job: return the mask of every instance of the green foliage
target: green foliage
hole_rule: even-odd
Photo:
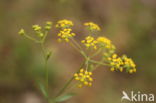
[[[66,94],[62,96],[58,97],[55,99],[54,100],[56,103],[63,102],[70,99],[71,98],[77,94],[74,93],[70,93]]]

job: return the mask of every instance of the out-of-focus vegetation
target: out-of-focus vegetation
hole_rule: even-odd
[[[0,70],[0,103],[43,103],[44,101],[40,92],[37,87],[36,82],[44,77],[43,63],[43,58],[38,45],[20,37],[17,33],[21,27],[26,28],[26,30],[31,32],[31,28],[30,25],[35,24],[43,24],[47,20],[54,21],[54,22],[60,19],[69,19],[74,21],[76,25],[74,29],[79,36],[76,37],[80,40],[83,35],[80,24],[85,21],[93,21],[101,26],[102,30],[102,35],[109,37],[118,48],[118,53],[125,53],[136,62],[138,70],[136,74],[129,75],[121,73],[111,72],[106,68],[102,67],[94,73],[95,80],[91,88],[74,89],[79,95],[66,103],[119,103],[122,95],[122,90],[129,91],[133,90],[148,93],[156,93],[156,55],[156,5],[156,0],[120,0],[116,1],[112,0],[10,0],[1,0],[0,3]],[[80,64],[82,60],[78,53],[66,44],[59,44],[57,41],[57,37],[53,27],[47,41],[46,45],[49,49],[53,49],[54,51],[53,55],[49,62],[48,67],[50,70],[49,77],[50,75],[50,87],[51,95],[54,95],[61,87],[73,74]]]

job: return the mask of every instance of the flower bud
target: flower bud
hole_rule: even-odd
[[[19,29],[21,30],[17,33],[22,36],[25,34],[25,30],[23,29]]]
[[[38,31],[42,29],[41,28],[39,25],[33,25],[32,27],[34,31]]]

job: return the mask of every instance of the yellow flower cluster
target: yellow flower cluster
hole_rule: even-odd
[[[74,76],[75,80],[79,81],[78,87],[80,88],[84,86],[92,86],[92,82],[93,80],[91,76],[92,74],[92,72],[89,72],[83,69],[81,69],[79,73],[75,73]]]
[[[41,31],[42,27],[38,25],[33,25],[32,27],[36,34],[38,36],[42,38],[44,35],[45,34]]]
[[[124,70],[122,69],[126,69],[127,72],[132,73],[136,72],[135,64],[134,63],[132,59],[126,57],[125,55],[121,57],[118,57],[117,54],[113,54],[112,56],[107,58],[109,63],[111,66],[111,71],[119,70],[121,72]]]
[[[44,27],[42,27],[39,25],[32,25],[32,29],[34,30],[35,34],[36,35],[41,38],[43,38],[48,32],[51,28],[52,26],[52,22],[48,21],[46,22]],[[27,38],[31,39],[32,40],[36,40],[34,38],[26,34],[24,29],[20,29],[20,32],[19,30],[18,34],[23,36],[23,35]]]
[[[98,37],[97,39],[97,43],[98,43],[100,47],[104,47],[108,49],[115,49],[115,46],[110,42],[112,41],[105,37]]]
[[[111,66],[112,66],[111,71],[118,70],[120,70],[122,73],[123,70],[122,65],[124,64],[121,58],[116,56],[118,55],[117,54],[113,54],[112,57],[109,57],[108,60]]]
[[[33,25],[32,27],[34,31],[40,31],[41,30],[41,26],[37,25]]]
[[[100,31],[101,30],[99,26],[96,24],[92,22],[87,22],[83,24],[90,30],[93,31]]]
[[[48,21],[47,20],[45,27],[46,30],[50,30],[52,25],[52,22]]]
[[[84,57],[85,59],[85,63],[83,66],[91,70],[95,70],[98,66],[102,65],[106,66],[110,66],[110,70],[113,71],[118,71],[122,72],[125,71],[129,73],[134,73],[138,70],[136,70],[136,66],[132,59],[124,55],[120,57],[115,53],[115,46],[111,43],[113,42],[104,36],[94,37],[98,35],[90,35],[86,37],[85,38],[85,39],[80,42],[89,50],[93,49],[96,50],[90,53],[86,53],[86,52],[73,37],[75,37],[76,34],[72,32],[72,28],[74,25],[72,21],[64,19],[57,22],[56,27],[57,28],[59,28],[59,33],[57,34],[59,38],[58,41],[63,41],[71,43],[73,47],[79,51]],[[29,39],[42,44],[44,43],[48,32],[51,28],[52,26],[52,22],[48,21],[47,21],[44,26],[45,27],[42,27],[38,25],[33,25],[32,27],[35,33],[35,35],[41,38],[39,40],[30,36],[26,34],[24,29],[22,29],[19,31],[19,35],[22,35]],[[87,70],[82,68],[79,72],[75,73],[72,79],[75,79],[78,83],[78,87],[80,88],[84,86],[92,86],[93,79],[92,76],[92,72],[88,71]],[[96,24],[92,22],[87,22],[83,24],[91,31],[89,32],[92,34],[96,33],[96,32],[101,30],[99,26]],[[98,57],[101,52],[102,54],[102,58],[98,58],[101,60],[93,60],[97,58],[93,58],[96,56]],[[46,57],[47,60],[51,54],[51,52],[47,52]],[[94,53],[92,56],[91,53]]]
[[[110,40],[105,37],[98,37],[96,40],[95,38],[91,36],[87,36],[84,41],[83,39],[81,42],[82,43],[87,47],[87,49],[91,47],[93,47],[93,49],[106,48],[104,49],[113,50],[115,49],[115,47],[111,42]]]
[[[57,22],[56,27],[57,28],[63,28],[61,29],[72,27],[74,25],[72,21],[64,19],[65,20],[61,20]]]
[[[69,42],[69,38],[76,36],[75,35],[75,33],[71,33],[72,29],[65,29],[61,30],[58,34],[58,35],[60,38],[59,37],[58,41],[62,41],[62,39],[66,41],[67,42]]]
[[[75,36],[75,33],[70,32],[72,31],[71,27],[73,26],[73,22],[69,20],[64,20],[66,19],[62,20],[61,20],[57,22],[56,27],[56,28],[60,28],[61,29],[59,33],[58,32],[58,36],[61,37],[57,40],[60,42],[62,41],[62,39],[66,41],[67,42],[69,42],[69,38],[71,38]]]
[[[131,73],[137,72],[136,71],[136,66],[134,62],[131,58],[127,58],[127,56],[123,55],[122,57],[125,67],[128,68],[128,72]]]
[[[97,49],[97,45],[96,47],[97,41],[93,38],[95,37],[89,36],[87,36],[84,41],[83,39],[81,42],[82,43],[88,48],[93,47],[95,49]]]

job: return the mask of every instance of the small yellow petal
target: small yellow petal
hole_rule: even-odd
[[[116,69],[114,68],[109,69],[112,71],[113,71]]]

